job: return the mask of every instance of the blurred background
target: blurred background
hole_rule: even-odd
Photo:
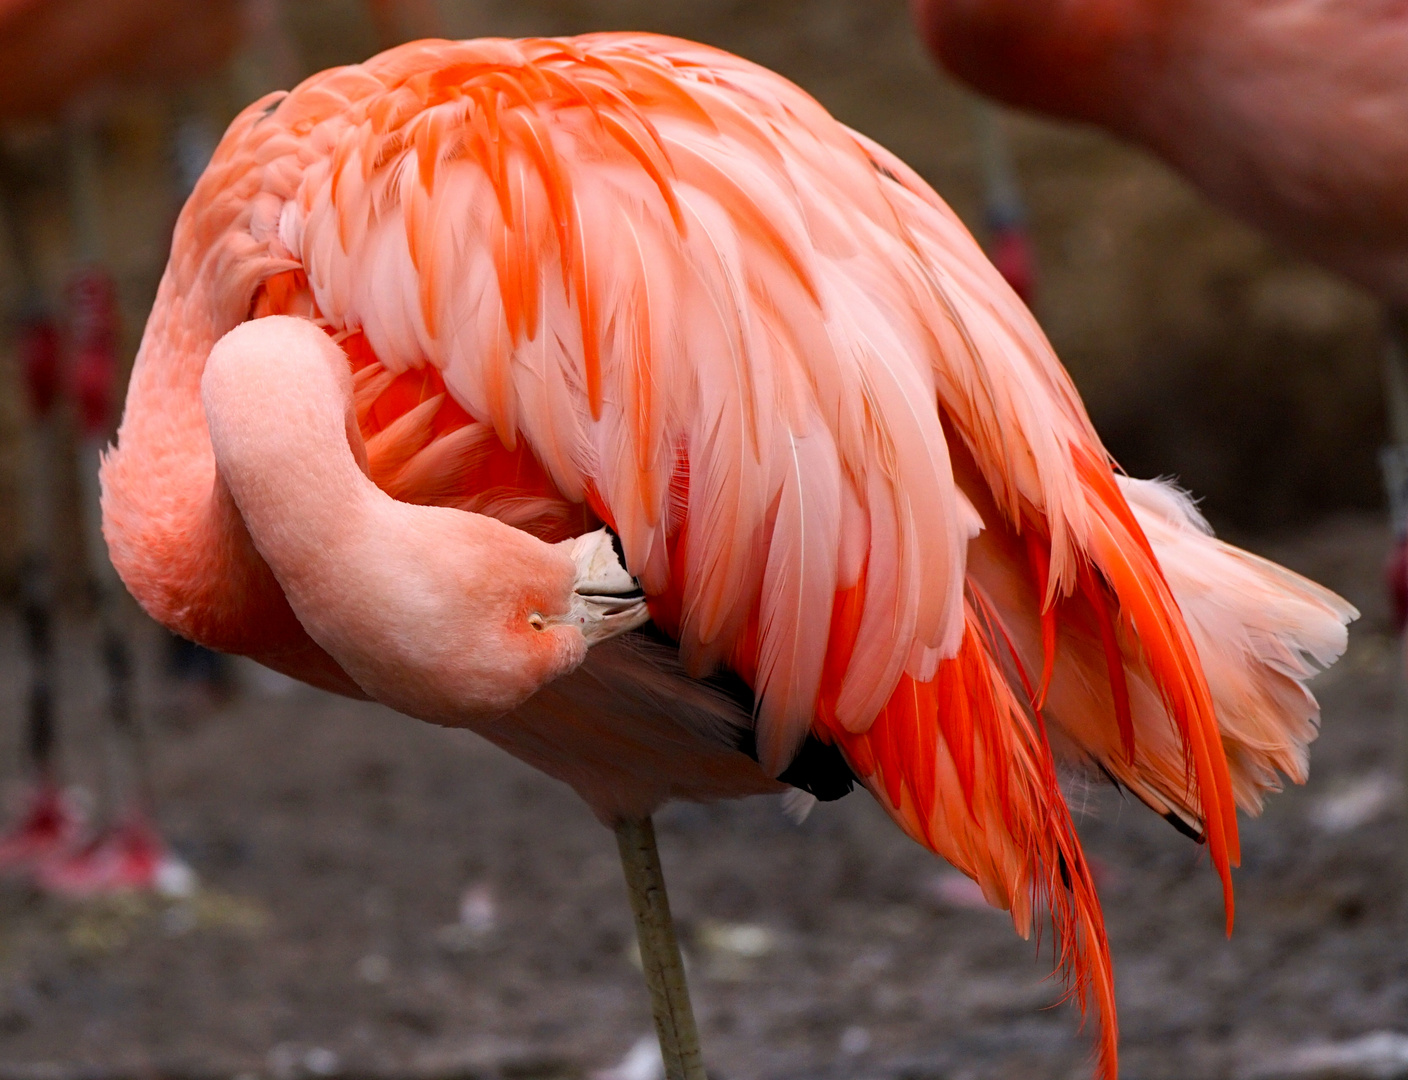
[[[143,891],[40,887],[24,876],[0,882],[0,1080],[159,1076],[655,1077],[649,1057],[631,1049],[650,1029],[611,839],[569,792],[464,733],[436,730],[175,646],[106,584],[91,543],[91,459],[110,429],[181,202],[232,115],[259,94],[413,36],[559,35],[606,29],[647,29],[710,42],[777,70],[913,165],[983,240],[988,234],[983,139],[1000,129],[1022,190],[1035,267],[1034,307],[1113,454],[1132,475],[1176,475],[1222,533],[1334,586],[1364,611],[1348,659],[1320,683],[1327,720],[1309,788],[1281,798],[1246,833],[1237,936],[1223,940],[1215,878],[1193,845],[1108,791],[1073,791],[1100,874],[1120,981],[1127,1077],[1408,1076],[1408,958],[1399,907],[1398,655],[1380,574],[1390,541],[1376,457],[1385,440],[1379,308],[1371,298],[1217,212],[1159,163],[1096,132],[1009,113],[986,114],[930,60],[901,0],[384,0],[192,1],[181,18],[153,17],[119,50],[121,0],[53,3],[66,17],[43,24],[38,0],[0,1],[0,111],[0,181],[7,227],[0,255],[0,637],[0,791],[11,822],[28,812],[35,665],[44,669],[58,738],[52,768],[76,817],[142,824],[158,872]],[[663,812],[661,841],[688,953],[711,1073],[723,1078],[1088,1076],[1086,1047],[1041,958],[942,865],[901,838],[863,794],[851,796],[793,827],[770,800]],[[46,363],[86,371],[74,396],[40,403]],[[43,609],[48,644],[36,647],[35,611]]]

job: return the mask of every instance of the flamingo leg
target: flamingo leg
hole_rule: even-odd
[[[671,915],[652,822],[649,817],[618,823],[615,832],[637,930],[641,958],[665,1067],[666,1080],[706,1080],[703,1066],[699,1037],[689,998],[685,974]]]
[[[1385,347],[1383,368],[1391,444],[1381,451],[1380,457],[1388,498],[1394,542],[1401,549],[1408,541],[1408,308],[1391,304],[1385,310]],[[1399,735],[1399,767],[1401,775],[1408,776],[1408,726]],[[1400,666],[1398,688],[1398,708],[1400,725],[1408,721],[1402,670]],[[1401,872],[1408,882],[1408,842],[1404,842],[1400,856]]]
[[[114,286],[102,265],[104,257],[102,195],[97,125],[93,115],[81,105],[70,118],[65,131],[70,199],[73,210],[77,272],[71,288],[76,299],[76,339],[74,345],[80,370],[74,373],[80,384],[77,393],[83,428],[80,471],[82,540],[89,582],[97,602],[101,657],[107,681],[109,722],[114,741],[109,747],[105,794],[109,812],[118,813],[121,800],[130,798],[144,819],[155,811],[147,749],[134,701],[132,652],[121,606],[123,588],[109,559],[101,525],[99,468],[102,454],[110,441],[117,316]]]

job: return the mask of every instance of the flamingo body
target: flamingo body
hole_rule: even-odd
[[[912,7],[927,42],[948,69],[983,92],[1016,106],[1101,126],[1156,153],[1216,201],[1294,250],[1337,270],[1394,304],[1408,305],[1408,10],[1395,2],[1344,4],[1302,0],[1075,0],[914,0]]]
[[[240,26],[240,0],[0,0],[0,120],[55,117],[73,97],[104,83],[176,81],[200,76],[221,64],[237,42]]]
[[[116,567],[147,611],[179,632],[333,689],[370,695],[425,719],[468,726],[576,789],[605,822],[645,815],[668,798],[704,800],[800,787],[833,798],[858,778],[907,832],[973,876],[1025,934],[1039,905],[1050,905],[1076,987],[1101,1010],[1104,1070],[1116,1067],[1113,991],[1098,901],[1055,774],[1057,756],[1098,766],[1184,830],[1205,838],[1224,882],[1237,858],[1236,804],[1254,812],[1282,773],[1301,781],[1318,713],[1303,681],[1342,650],[1351,609],[1327,591],[1212,538],[1185,498],[1165,486],[1116,477],[1072,386],[1035,323],[948,208],[913,172],[780,77],[716,49],[649,35],[604,34],[575,39],[412,43],[257,102],[235,120],[183,213],[130,385],[126,417],[103,471],[105,528]],[[616,636],[577,614],[603,604],[626,620],[631,599],[598,596],[587,533],[605,522],[645,595],[653,630]]]

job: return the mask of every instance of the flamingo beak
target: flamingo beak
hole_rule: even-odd
[[[561,623],[577,626],[590,647],[641,626],[650,620],[645,594],[626,568],[615,533],[605,527],[564,542],[577,568],[573,597],[567,615],[561,619]]]

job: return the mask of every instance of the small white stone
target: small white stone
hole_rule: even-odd
[[[778,936],[774,931],[763,925],[743,923],[726,923],[708,921],[701,926],[700,936],[705,947],[712,951],[726,953],[746,959],[755,959],[763,957],[775,951],[778,943]]]
[[[1331,835],[1344,834],[1369,823],[1393,808],[1400,795],[1400,785],[1390,776],[1383,773],[1374,773],[1356,779],[1317,799],[1310,810],[1311,821],[1322,831]]]
[[[1380,1030],[1349,1040],[1335,1043],[1321,1042],[1308,1043],[1274,1059],[1255,1063],[1239,1072],[1240,1080],[1397,1080],[1408,1075],[1408,1035],[1399,1032]]]
[[[486,883],[477,883],[465,889],[461,896],[459,907],[459,924],[475,935],[488,935],[497,928],[497,907],[491,886]]]
[[[665,1068],[658,1039],[654,1033],[640,1036],[619,1064],[609,1069],[596,1071],[591,1074],[591,1080],[664,1080]]]
[[[363,956],[358,962],[356,966],[358,977],[365,982],[374,985],[384,983],[391,973],[391,962],[383,955],[373,953]]]
[[[846,1028],[841,1035],[840,1044],[840,1051],[847,1056],[857,1056],[864,1053],[871,1047],[871,1037],[867,1029],[857,1024]]]
[[[166,855],[157,867],[154,884],[157,892],[161,896],[167,899],[179,900],[188,899],[195,895],[198,887],[198,877],[189,865],[174,856]]]
[[[332,1050],[321,1047],[315,1047],[308,1050],[304,1056],[303,1063],[306,1070],[314,1076],[323,1077],[333,1076],[340,1071],[341,1063],[337,1054]]]

